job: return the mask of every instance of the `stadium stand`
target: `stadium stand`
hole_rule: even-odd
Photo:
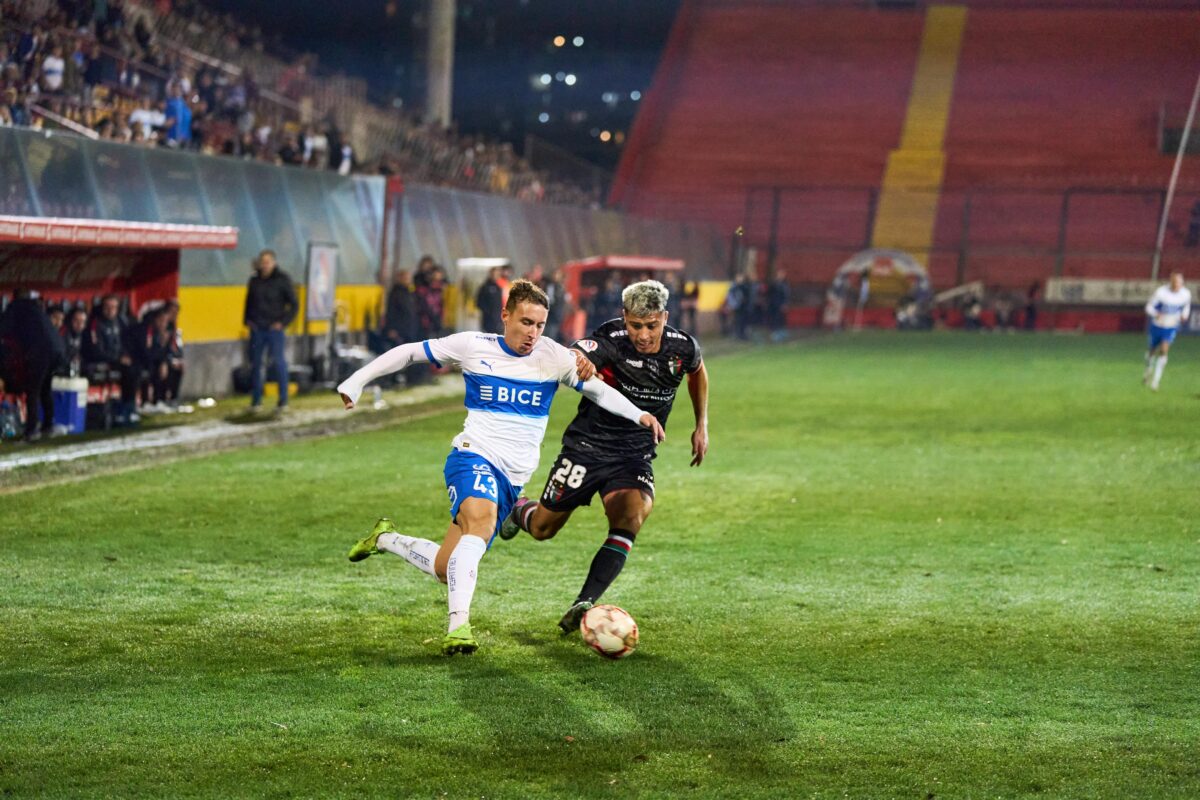
[[[280,54],[281,46],[265,39],[262,32],[191,2],[146,4],[114,2],[99,6],[67,0],[24,0],[6,5],[0,54],[4,69],[0,124],[64,128],[85,136],[150,145],[164,145],[277,163],[335,170],[393,174],[430,184],[498,193],[528,201],[600,206],[598,189],[536,171],[506,143],[492,142],[423,124],[413,114],[379,108],[367,102],[365,80],[341,75],[320,75],[313,54]]]
[[[952,6],[921,2],[887,10],[874,4],[780,3],[767,0],[685,0],[619,168],[609,202],[631,212],[710,221],[728,231],[744,224],[745,244],[758,250],[760,272],[782,266],[796,285],[827,286],[837,267],[856,251],[870,246],[906,250],[928,265],[933,284],[943,288],[981,279],[987,286],[1016,291],[1051,277],[1146,278],[1173,154],[1164,144],[1164,119],[1186,106],[1195,79],[1194,44],[1200,21],[1194,4],[1173,0],[1133,6],[1111,0],[967,1]],[[1197,266],[1193,208],[1200,197],[1200,178],[1186,169],[1168,229],[1166,265]]]

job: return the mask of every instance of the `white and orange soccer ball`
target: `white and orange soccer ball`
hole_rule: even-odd
[[[581,619],[581,633],[584,642],[603,657],[611,659],[620,659],[632,653],[638,642],[638,628],[636,622],[630,614],[621,608],[611,605],[597,605],[587,611]]]

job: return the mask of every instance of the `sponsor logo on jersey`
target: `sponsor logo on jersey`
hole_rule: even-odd
[[[537,406],[541,404],[543,393],[539,390],[498,386],[484,385],[479,388],[479,396],[482,401],[487,402],[515,403],[524,405]]]
[[[591,339],[582,339],[575,343],[575,347],[576,347],[586,352],[592,352],[596,350],[598,346],[597,342]]]
[[[631,366],[637,368],[643,368],[644,364],[643,360],[626,359],[626,363]]]
[[[683,334],[672,331],[666,331],[667,337],[671,338],[682,339],[687,340],[687,335]]]
[[[486,360],[480,359],[480,363],[491,371],[495,371],[493,365]]]
[[[642,473],[637,476],[638,481],[648,486],[652,491],[654,488],[654,484],[652,479]]]
[[[464,371],[466,386],[465,406],[469,409],[497,413],[512,414],[529,417],[544,417],[548,415],[551,402],[558,384],[554,381],[526,381]]]

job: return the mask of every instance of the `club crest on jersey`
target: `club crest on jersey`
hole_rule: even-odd
[[[576,342],[575,346],[586,352],[592,352],[597,349],[598,345],[594,340],[588,339],[583,339]]]
[[[668,370],[672,376],[678,376],[682,370],[682,359],[676,356],[669,359],[668,362]]]

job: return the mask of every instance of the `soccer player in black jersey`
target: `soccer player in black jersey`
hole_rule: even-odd
[[[656,441],[647,431],[605,411],[585,397],[563,435],[562,446],[540,500],[520,498],[501,528],[500,537],[510,540],[522,529],[539,541],[554,537],[578,506],[589,505],[596,494],[601,496],[609,526],[608,537],[594,558],[582,590],[558,624],[565,634],[579,629],[580,620],[618,576],[640,530],[652,509],[654,494],[652,460],[656,454]],[[708,450],[707,415],[708,379],[699,344],[694,337],[667,325],[667,288],[651,279],[630,285],[622,293],[623,317],[605,322],[588,337],[572,345],[593,363],[602,379],[643,410],[652,413],[665,428],[680,383],[686,378],[695,418],[691,466],[700,466]]]

